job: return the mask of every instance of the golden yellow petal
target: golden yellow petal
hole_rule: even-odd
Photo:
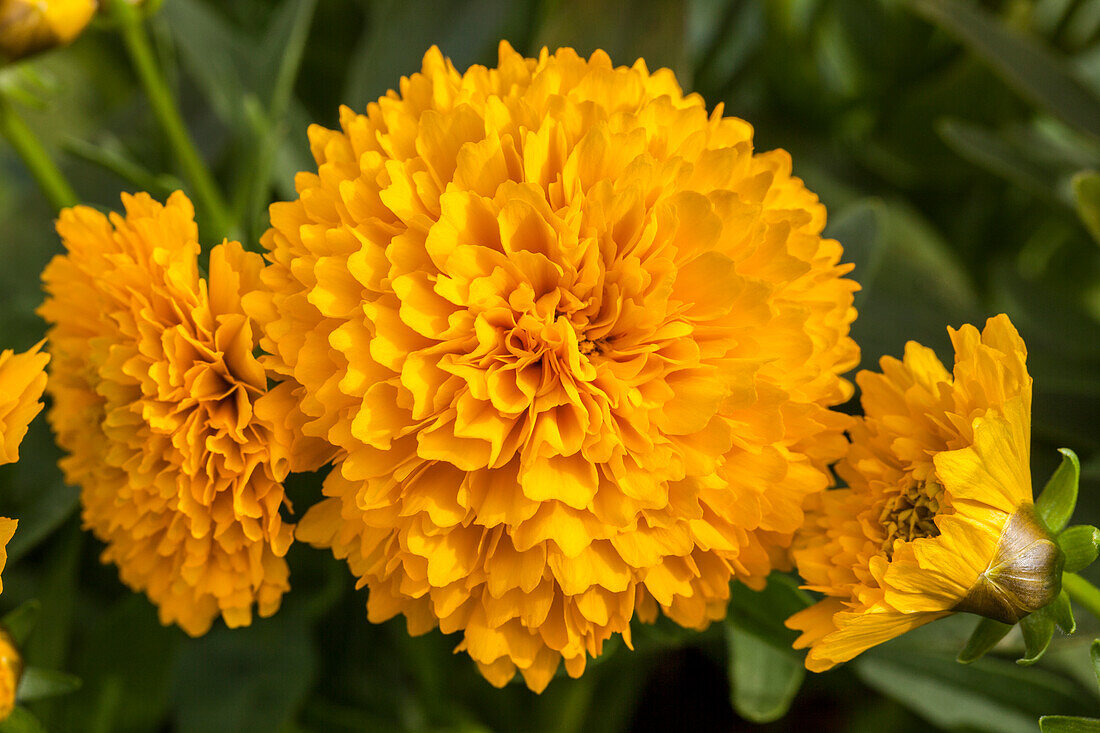
[[[913,629],[949,615],[947,612],[936,613],[852,612],[839,612],[834,615],[836,630],[826,635],[811,647],[805,662],[807,669],[813,672],[822,672],[851,659],[870,648],[901,635]]]
[[[40,401],[47,380],[45,368],[50,359],[49,354],[39,352],[44,342],[40,342],[26,352],[15,354],[10,350],[0,351],[0,465],[17,461],[19,457],[18,448],[26,434],[30,423],[43,407]]]
[[[947,451],[936,454],[934,458],[937,476],[953,497],[987,505],[1008,515],[1012,513],[1021,502],[1032,500],[1030,469],[1030,425],[1025,416],[1025,409],[1022,398],[1015,398],[1000,408],[974,420],[974,442],[972,446],[954,451]]]

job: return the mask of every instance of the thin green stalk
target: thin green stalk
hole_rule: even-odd
[[[1100,620],[1100,589],[1081,576],[1074,573],[1064,573],[1062,580],[1063,588],[1069,595],[1071,600]]]
[[[22,159],[51,205],[58,211],[78,203],[78,198],[72,187],[46,151],[36,135],[17,113],[10,101],[0,93],[0,132],[10,143]]]
[[[184,123],[171,90],[157,61],[148,36],[141,11],[128,1],[112,0],[108,5],[109,11],[116,21],[136,73],[146,93],[155,116],[164,132],[191,187],[199,207],[204,213],[208,227],[220,236],[231,234],[233,226],[228,207],[210,171],[199,154]]]
[[[294,24],[294,30],[290,37],[277,73],[267,114],[260,117],[257,133],[258,155],[252,181],[251,191],[246,191],[249,197],[247,204],[248,210],[249,242],[258,242],[261,233],[266,227],[266,215],[270,186],[271,170],[281,141],[286,131],[286,118],[293,96],[293,90],[301,65],[316,5],[316,0],[303,0],[298,6]]]

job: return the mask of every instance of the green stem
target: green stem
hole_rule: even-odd
[[[0,94],[0,132],[10,143],[22,159],[53,208],[58,211],[78,203],[77,195],[65,177],[48,154],[35,134],[17,113],[9,99]]]
[[[198,204],[207,218],[205,224],[220,237],[231,233],[232,223],[226,203],[210,171],[197,151],[183,120],[162,70],[156,60],[144,23],[143,15],[139,9],[125,0],[112,0],[108,5],[109,11],[116,21],[136,73],[146,93],[153,111],[173,150],[184,174],[190,183]]]
[[[311,24],[316,7],[316,0],[305,0],[299,3],[292,33],[288,40],[276,78],[266,116],[261,116],[263,122],[257,133],[258,157],[252,180],[251,191],[244,191],[249,195],[248,208],[249,243],[258,242],[267,222],[267,207],[271,185],[271,170],[278,151],[279,144],[285,134],[286,117],[293,97],[293,90],[303,58]]]
[[[1074,602],[1092,614],[1095,618],[1100,619],[1100,589],[1081,576],[1074,573],[1063,573],[1062,583],[1063,588]]]

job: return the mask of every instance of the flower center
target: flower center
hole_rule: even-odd
[[[918,482],[910,480],[907,486],[903,486],[898,494],[888,498],[885,502],[879,516],[879,522],[885,533],[882,549],[889,559],[892,555],[892,551],[896,540],[910,541],[919,538],[939,536],[940,532],[934,520],[943,507],[944,487],[936,481]]]

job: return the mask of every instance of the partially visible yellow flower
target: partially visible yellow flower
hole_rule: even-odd
[[[14,710],[18,685],[23,669],[23,660],[10,635],[0,627],[0,722],[9,717]]]
[[[7,546],[14,535],[18,524],[17,520],[4,517],[0,517],[0,574],[4,570],[7,560]],[[3,589],[2,579],[0,579],[0,593]]]
[[[250,624],[254,604],[262,617],[275,613],[289,584],[285,556],[294,532],[279,514],[288,507],[281,482],[297,457],[291,434],[295,410],[286,388],[267,391],[267,374],[254,356],[253,323],[242,313],[240,297],[258,286],[262,260],[231,241],[213,248],[209,260],[209,278],[199,277],[197,232],[191,201],[177,191],[163,207],[145,194],[123,197],[127,215],[107,217],[86,206],[62,211],[57,228],[69,253],[54,258],[42,275],[48,296],[39,313],[50,323],[49,346],[54,358],[48,388],[54,403],[48,415],[60,445],[70,454],[60,462],[69,483],[82,486],[83,520],[107,546],[102,560],[117,563],[123,581],[158,604],[162,623],[176,622],[191,635],[204,634],[219,613],[230,627]]]
[[[68,44],[81,34],[90,22],[97,9],[97,0],[0,0],[0,55],[10,60],[19,59],[54,47]]]
[[[45,388],[47,379],[45,369],[50,358],[48,354],[39,352],[44,342],[40,342],[25,353],[16,354],[11,350],[0,351],[0,465],[17,461],[19,457],[19,446],[26,434],[30,423],[43,407],[40,399]]]
[[[461,644],[491,683],[502,686],[519,671],[531,689],[543,690],[561,663],[574,678],[616,633],[629,644],[631,619],[654,620],[659,610],[686,627],[701,628],[725,615],[731,577],[760,587],[802,522],[803,499],[829,485],[828,464],[842,455],[846,417],[826,409],[849,398],[853,387],[839,376],[858,362],[858,349],[848,335],[854,290],[839,242],[822,238],[825,208],[792,172],[786,151],[754,152],[751,125],[684,93],[670,70],[614,66],[603,51],[584,59],[568,48],[526,59],[502,42],[496,68],[473,66],[463,75],[433,47],[421,70],[360,114],[342,109],[341,130],[309,129],[318,172],[298,174],[298,199],[271,207],[272,228],[263,238],[271,264],[262,276],[272,293],[250,295],[245,304],[262,324],[272,369],[299,384],[307,434],[325,438],[340,450],[320,501],[301,521],[298,538],[331,549],[369,589],[368,616],[376,622],[404,613],[411,633],[462,631]]]
[[[1006,315],[990,318],[981,334],[970,324],[949,332],[955,349],[955,368],[949,373],[930,349],[908,342],[902,362],[886,356],[881,361],[882,375],[864,370],[857,376],[865,414],[851,430],[852,446],[837,470],[850,487],[814,496],[806,525],[795,538],[793,556],[807,588],[826,594],[826,599],[788,619],[788,626],[802,631],[795,648],[810,647],[805,666],[812,671],[823,671],[877,644],[953,612],[973,612],[1010,624],[1055,599],[1060,589],[1061,552],[1035,516],[1030,473],[1030,419],[1032,380],[1026,369],[1026,347]]]
[[[0,721],[6,719],[14,709],[16,692],[23,665],[21,656],[9,634],[0,626]],[[7,547],[17,528],[18,521],[0,516],[0,574],[5,567],[7,560]],[[0,580],[0,592],[4,589]]]

